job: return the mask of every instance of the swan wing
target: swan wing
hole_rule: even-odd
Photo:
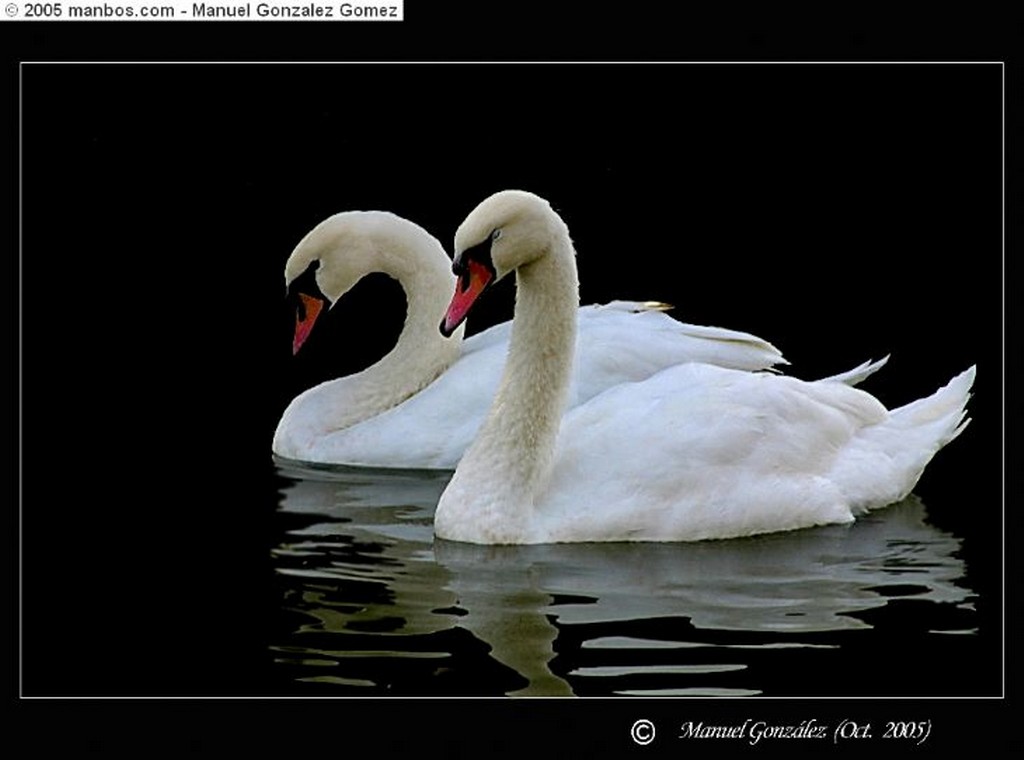
[[[617,300],[609,304],[583,307],[579,311],[573,387],[570,397],[573,405],[585,402],[608,388],[622,383],[640,381],[676,364],[696,362],[749,371],[764,370],[786,362],[781,353],[768,342],[749,333],[721,328],[693,325],[678,321],[665,314],[663,305]]]
[[[740,372],[703,364],[677,365],[638,383],[614,387],[568,413],[563,421],[552,478],[537,502],[535,541],[686,540],[733,537],[853,520],[852,505],[841,484],[829,478],[838,460],[863,432],[883,423],[889,414],[874,397],[840,382],[806,382],[773,374]]]
[[[491,404],[504,367],[507,345],[499,341],[475,348],[462,356],[431,384],[396,406],[368,420],[325,436],[318,445],[318,453],[327,461],[366,466],[438,469],[453,469],[478,430]]]

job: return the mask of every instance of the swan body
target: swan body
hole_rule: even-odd
[[[735,537],[850,521],[864,511],[899,501],[910,492],[933,455],[962,431],[975,368],[968,369],[932,395],[890,412],[870,394],[837,380],[855,381],[882,364],[864,365],[834,378],[811,382],[775,374],[745,372],[705,363],[676,364],[639,381],[615,385],[563,414],[570,384],[578,293],[573,249],[564,223],[544,200],[527,193],[505,190],[479,204],[457,231],[455,267],[461,276],[443,329],[453,331],[473,301],[490,283],[515,270],[517,293],[508,360],[493,406],[438,502],[434,531],[439,538],[483,544],[521,544],[605,541],[681,541]],[[482,282],[467,289],[467,271]]]
[[[302,462],[402,468],[453,469],[479,429],[499,383],[513,326],[507,321],[464,340],[461,325],[446,338],[437,331],[455,283],[451,261],[438,241],[416,224],[387,212],[344,212],[322,222],[301,241],[285,264],[286,283],[319,293],[317,299],[303,292],[306,305],[322,297],[333,304],[368,273],[383,272],[400,281],[408,300],[406,320],[395,347],[376,364],[358,373],[322,383],[298,395],[285,410],[274,435],[273,452],[280,458]],[[721,328],[684,324],[663,313],[663,305],[617,300],[609,304],[572,307],[579,334],[566,398],[569,407],[586,402],[611,386],[646,378],[675,363],[699,361],[751,372],[786,363],[776,348],[755,335]],[[314,308],[297,325],[296,350],[320,311]]]

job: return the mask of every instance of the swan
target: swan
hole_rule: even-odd
[[[453,469],[480,425],[497,389],[512,327],[508,321],[464,340],[461,326],[442,336],[437,327],[445,313],[455,281],[450,259],[441,244],[419,225],[389,212],[349,210],[322,221],[301,240],[285,263],[285,279],[298,310],[292,351],[299,351],[328,301],[332,306],[365,275],[380,271],[399,281],[407,296],[407,316],[395,347],[375,364],[357,373],[322,383],[299,394],[285,409],[274,434],[272,449],[279,461],[396,468]],[[696,360],[743,370],[760,370],[787,363],[773,345],[748,333],[681,323],[664,314],[662,304],[620,301],[585,307],[578,310],[579,336],[575,373],[566,392],[570,404],[583,403],[614,384],[645,378],[674,363]],[[875,368],[866,364],[846,382],[854,382]]]
[[[677,364],[636,382],[618,384],[563,414],[571,382],[578,296],[575,254],[565,223],[545,200],[523,191],[504,191],[485,199],[456,231],[453,270],[460,277],[440,331],[452,334],[490,284],[515,271],[517,291],[508,358],[492,407],[441,496],[434,516],[437,538],[481,544],[520,544],[615,541],[681,541],[730,538],[849,521],[867,510],[897,502],[907,495],[933,455],[962,431],[975,368],[969,368],[932,395],[890,411],[871,395],[846,383],[802,380],[778,374],[739,371],[706,363]]]

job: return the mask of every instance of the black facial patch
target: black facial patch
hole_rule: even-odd
[[[306,317],[306,311],[304,301],[298,297],[300,293],[317,298],[323,301],[327,302],[316,281],[316,273],[320,264],[319,258],[311,262],[300,276],[296,278],[288,285],[286,296],[290,310],[293,306],[300,321],[304,321]]]
[[[461,278],[461,289],[465,290],[469,283],[469,271],[468,264],[471,259],[483,265],[494,275],[496,274],[492,259],[491,249],[492,239],[489,235],[487,238],[478,244],[466,249],[454,258],[452,268],[453,274]]]

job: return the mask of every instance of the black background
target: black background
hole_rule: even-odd
[[[388,209],[422,224],[448,248],[458,222],[488,193],[513,186],[547,197],[568,222],[577,248],[583,300],[656,299],[675,303],[678,319],[754,331],[782,349],[797,376],[813,378],[891,353],[890,365],[864,385],[891,406],[925,395],[971,364],[979,365],[970,429],[934,461],[917,490],[938,526],[969,537],[964,553],[985,624],[999,628],[1002,569],[1003,74],[1001,66],[936,64],[434,65],[32,65],[17,68],[21,143],[20,366],[21,370],[20,693],[26,696],[244,696],[264,693],[267,625],[277,602],[268,591],[278,482],[269,461],[269,438],[288,398],[311,382],[364,366],[385,352],[400,328],[402,297],[394,283],[371,277],[337,307],[297,359],[290,356],[290,315],[284,310],[282,264],[296,241],[323,217],[346,209]],[[606,714],[628,727],[640,706],[505,706],[457,705],[481,725],[550,722],[581,747],[627,732],[601,733]],[[131,703],[131,710],[167,726],[225,726],[236,736],[257,716],[285,723],[309,704],[241,703],[242,718],[223,715],[224,702]],[[435,703],[345,703],[315,705],[347,727],[355,717],[394,710],[413,726],[430,727]],[[774,59],[795,35],[789,27],[750,23],[731,40]],[[124,702],[71,702],[78,719],[108,740]],[[54,60],[59,38],[34,26],[25,32],[21,60]],[[508,282],[489,296],[470,331],[511,315],[512,289]],[[388,32],[373,26],[356,48],[328,48],[331,59],[394,58],[369,49]],[[860,28],[832,35],[854,48],[886,43],[890,32]],[[250,35],[236,60],[280,57]],[[138,36],[125,39],[126,59],[156,57]],[[801,703],[771,703],[762,710],[801,721]],[[197,51],[210,51],[222,30],[196,28]],[[960,705],[928,703],[914,714],[954,715]],[[637,59],[623,51],[594,49],[591,60]],[[683,707],[670,701],[647,710],[674,720]],[[553,48],[553,28],[537,25],[533,42]],[[463,54],[479,50],[487,28],[476,27]],[[662,59],[697,58],[662,44]],[[433,45],[419,60],[452,60]],[[949,736],[971,737],[947,720]],[[97,49],[80,57],[110,60]]]

